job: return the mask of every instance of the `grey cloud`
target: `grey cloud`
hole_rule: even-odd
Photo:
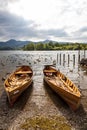
[[[64,37],[68,35],[64,30],[65,29],[51,29],[49,30],[48,31],[48,35],[54,36],[57,37]]]
[[[70,36],[72,37],[68,37],[67,36],[66,41],[79,42],[86,42],[87,44],[87,37],[85,36],[74,36],[76,37]]]
[[[68,37],[65,38],[70,41],[81,42],[87,42],[87,26],[85,26],[77,30],[72,32]]]
[[[48,30],[43,30],[39,31],[39,34],[42,38],[43,36],[48,37],[52,36],[57,37],[65,37],[69,35],[63,30],[65,29],[50,29]]]
[[[40,39],[44,39],[42,40],[49,39],[52,37],[67,41],[74,40],[72,41],[76,40],[80,40],[81,42],[81,40],[85,41],[86,40],[87,42],[87,39],[85,35],[83,34],[87,32],[87,26],[79,29],[80,30],[75,31],[70,34],[70,33],[66,31],[68,27],[60,28],[62,29],[52,29],[44,30],[46,29],[40,30],[39,30],[36,28],[40,26],[34,23],[36,22],[29,20],[27,21],[23,19],[23,18],[12,14],[8,12],[2,11],[0,13],[0,40],[16,39],[19,40],[29,40],[34,39],[34,38],[39,40]]]
[[[8,12],[2,11],[0,13],[0,39],[7,40],[10,39],[30,39],[28,38],[32,39],[30,38],[45,39],[52,37],[50,36],[57,37],[67,37],[68,34],[63,30],[65,29],[57,29],[41,30],[37,30],[37,26],[39,25],[34,24],[36,23],[30,20],[27,21],[23,19],[23,18],[12,14]],[[3,38],[4,36],[4,39]]]
[[[84,33],[87,33],[87,26],[85,26],[81,28],[73,32],[72,31],[72,35],[75,37],[79,37],[77,36],[81,37],[84,36]]]
[[[87,26],[84,26],[86,27],[81,27],[83,28],[79,29],[79,33],[80,32],[82,33],[87,32]]]
[[[29,21],[24,20],[22,17],[19,17],[15,15],[11,14],[10,13],[1,11],[0,14],[0,40],[3,35],[5,38],[6,39],[13,38],[17,38],[21,39],[23,37],[29,37],[27,38],[32,37],[36,37],[37,35],[35,27],[35,23],[32,21],[31,20]]]
[[[8,2],[8,0],[0,0],[0,8],[3,8],[7,6]]]

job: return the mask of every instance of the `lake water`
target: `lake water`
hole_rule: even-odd
[[[33,67],[34,74],[38,74],[38,75],[43,73],[43,69],[44,65],[49,64],[56,64],[56,68],[58,69],[71,79],[74,83],[82,89],[86,89],[87,87],[87,83],[86,79],[87,77],[86,73],[86,69],[83,68],[79,66],[79,61],[78,54],[79,56],[79,51],[0,51],[0,71],[4,71],[7,68],[9,68],[8,72],[12,69],[16,67],[17,66],[25,64],[30,65]],[[86,50],[84,54],[84,51],[80,51],[80,59],[85,58],[83,57],[87,57],[87,52]],[[83,83],[84,81],[84,85]]]

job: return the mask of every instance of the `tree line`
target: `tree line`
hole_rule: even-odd
[[[40,42],[36,43],[32,42],[28,44],[23,46],[22,49],[25,50],[87,50],[87,44],[83,43],[61,43],[55,42],[55,43],[51,41],[47,43],[44,43]]]

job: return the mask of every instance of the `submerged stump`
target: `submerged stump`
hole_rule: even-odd
[[[80,62],[80,65],[85,66],[87,66],[87,58],[82,58]]]

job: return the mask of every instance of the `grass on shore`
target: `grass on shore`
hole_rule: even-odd
[[[71,127],[70,126],[66,121],[64,117],[56,116],[51,116],[50,118],[41,116],[37,116],[35,117],[34,117],[26,119],[24,123],[20,125],[20,128],[24,130],[32,130],[30,129],[34,130],[32,129],[37,130],[37,129],[40,130],[71,130]]]

